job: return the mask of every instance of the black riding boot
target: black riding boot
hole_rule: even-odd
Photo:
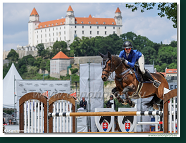
[[[161,83],[161,82],[158,81],[153,79],[151,75],[150,76],[149,71],[148,73],[146,70],[144,75],[149,79],[152,81],[153,81],[153,84],[157,89]]]

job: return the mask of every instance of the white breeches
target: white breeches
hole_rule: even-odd
[[[139,68],[143,75],[145,72],[144,66],[145,62],[144,59],[144,55],[142,53],[142,55],[138,60]]]

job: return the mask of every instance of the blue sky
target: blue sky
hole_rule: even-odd
[[[7,2],[9,3],[4,2],[3,5],[3,50],[16,49],[17,45],[24,46],[28,44],[28,35],[27,31],[29,16],[34,7],[35,7],[39,15],[41,22],[59,19],[66,16],[66,12],[70,4],[74,12],[75,17],[88,17],[90,13],[93,16],[102,18],[114,18],[115,12],[118,6],[122,13],[122,21],[123,25],[122,29],[122,33],[133,32],[138,35],[145,36],[154,42],[159,43],[162,41],[163,43],[168,44],[173,40],[177,40],[177,29],[172,26],[174,23],[166,18],[160,18],[157,14],[158,12],[156,8],[152,10],[141,13],[140,10],[133,12],[125,7],[125,3],[118,2],[116,3],[111,2],[107,3],[102,2],[100,3],[61,3],[57,2],[53,3],[15,3]]]

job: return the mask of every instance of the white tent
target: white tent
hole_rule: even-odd
[[[22,80],[22,79],[17,70],[15,67],[14,63],[13,62],[8,72],[3,80],[3,107],[8,108],[14,108],[14,86],[15,88],[14,83],[14,77],[15,75],[15,79],[18,80]]]

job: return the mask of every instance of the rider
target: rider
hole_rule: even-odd
[[[126,41],[123,44],[123,48],[125,49],[121,51],[119,55],[119,56],[122,60],[124,63],[133,68],[134,68],[135,62],[138,62],[139,66],[139,68],[142,74],[146,77],[152,81],[153,81],[154,86],[157,88],[159,87],[160,83],[159,81],[153,79],[151,75],[144,69],[144,63],[145,63],[144,59],[144,55],[140,52],[136,50],[132,50],[133,46],[132,48],[132,43],[130,41]]]

